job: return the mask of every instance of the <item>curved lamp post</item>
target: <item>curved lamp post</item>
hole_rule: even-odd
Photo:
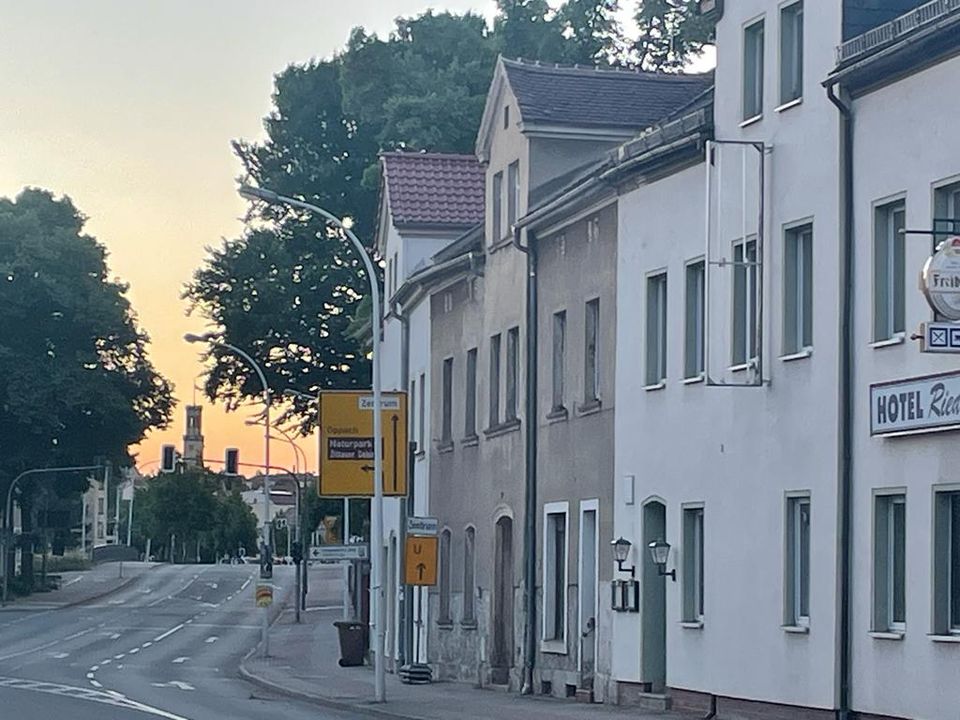
[[[212,346],[228,349],[246,361],[255,371],[262,385],[263,399],[265,405],[264,416],[265,423],[264,434],[264,468],[263,495],[264,505],[263,514],[261,559],[264,552],[268,553],[267,558],[272,551],[270,543],[270,503],[269,486],[270,464],[270,420],[271,392],[264,373],[257,362],[244,350],[221,339],[215,333],[207,333],[200,335],[189,333],[183,336],[185,341],[191,343],[206,343]],[[269,608],[264,607],[261,634],[261,653],[264,658],[269,654]]]
[[[379,324],[381,316],[381,305],[377,277],[371,260],[363,245],[353,232],[339,218],[319,206],[279,194],[273,191],[244,184],[239,187],[239,194],[247,200],[260,201],[273,205],[283,205],[307,210],[323,218],[343,232],[349,240],[363,262],[370,288],[372,304],[373,336],[372,380],[373,404],[374,491],[371,524],[371,593],[373,604],[371,616],[375,641],[374,652],[375,702],[385,702],[385,676],[384,657],[385,635],[385,607],[383,595],[383,562],[381,550],[383,530],[383,470],[381,417],[380,344]]]

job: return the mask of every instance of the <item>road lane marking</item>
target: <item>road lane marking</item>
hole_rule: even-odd
[[[184,656],[176,658],[171,662],[174,664],[182,664],[188,661],[189,657]]]
[[[218,638],[217,636],[210,636],[212,637],[208,637],[205,641],[206,644],[211,644],[217,642]]]
[[[93,687],[98,688],[98,689],[103,687],[102,684],[95,680],[91,680],[90,682]]]
[[[167,688],[169,687],[178,689],[184,691],[194,691],[195,687],[188,683],[182,681],[175,680],[165,683],[152,683],[152,687],[163,688]]]
[[[177,632],[182,629],[185,625],[185,623],[182,623],[154,638],[154,642],[159,642],[163,640]]]

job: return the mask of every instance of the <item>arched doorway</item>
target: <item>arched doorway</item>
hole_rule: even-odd
[[[651,692],[664,692],[666,679],[666,578],[660,575],[647,550],[650,543],[666,539],[666,509],[664,504],[658,500],[651,500],[643,506],[643,540],[638,559],[642,570],[641,576],[642,588],[642,627],[641,660],[642,681]]]
[[[491,656],[491,681],[495,684],[508,685],[513,655],[513,540],[513,525],[512,518],[504,516],[497,520],[495,528],[495,559],[493,609],[493,644]]]

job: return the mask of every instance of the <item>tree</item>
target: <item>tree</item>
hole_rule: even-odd
[[[57,199],[46,190],[26,189],[14,200],[0,199],[0,353],[0,433],[5,451],[0,456],[0,493],[18,472],[37,467],[90,464],[97,457],[123,465],[131,463],[127,447],[140,441],[150,429],[165,427],[169,422],[173,403],[170,384],[156,372],[147,355],[148,337],[138,326],[123,284],[109,276],[104,247],[83,231],[85,219],[67,197]],[[86,474],[71,474],[43,480],[62,497],[86,488]],[[19,485],[25,533],[33,528],[33,499],[38,480],[29,479]],[[32,581],[32,554],[27,553],[22,572]]]
[[[635,17],[639,33],[633,45],[634,55],[633,62],[645,70],[680,70],[692,60],[700,55],[704,46],[710,42],[714,26],[699,14],[696,0],[640,0]]]
[[[559,10],[558,15],[566,39],[566,61],[574,64],[593,65],[601,65],[616,62],[622,55],[627,42],[616,17],[619,7],[619,0],[568,0]]]
[[[519,58],[549,62],[563,62],[567,60],[563,23],[545,0],[497,0],[498,11],[494,21],[494,32],[499,53],[511,59]]]

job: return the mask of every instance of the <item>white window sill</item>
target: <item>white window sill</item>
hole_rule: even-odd
[[[697,630],[702,630],[704,625],[702,619],[697,621],[684,621],[680,623],[680,627],[684,629]]]
[[[742,128],[752,125],[758,122],[763,119],[763,114],[761,113],[750,118],[746,119],[739,123],[739,127]]]
[[[662,380],[660,382],[653,384],[645,385],[644,388],[645,391],[655,391],[664,389],[666,386],[666,382]]]
[[[540,649],[542,653],[561,655],[567,655],[567,650],[565,641],[561,640],[541,640]]]
[[[960,635],[954,634],[932,634],[928,636],[933,642],[942,643],[960,643]]]
[[[747,362],[739,364],[729,366],[727,371],[734,372],[744,372],[750,370],[756,366],[756,358],[753,358]]]
[[[683,379],[681,384],[688,385],[703,383],[705,380],[705,373],[701,373],[695,376]]]
[[[775,112],[783,112],[797,106],[801,105],[803,101],[803,97],[802,96],[784,103],[779,106],[775,108]]]
[[[873,342],[869,346],[874,349],[877,349],[894,346],[903,344],[905,341],[905,333],[897,333],[889,338]]]
[[[812,347],[806,347],[800,351],[790,354],[780,356],[778,359],[783,362],[789,362],[808,358],[812,356]]]
[[[785,633],[792,634],[809,634],[809,626],[801,625],[784,625],[780,627]]]
[[[899,631],[872,631],[868,633],[871,638],[881,640],[902,641],[905,636],[905,632]]]

